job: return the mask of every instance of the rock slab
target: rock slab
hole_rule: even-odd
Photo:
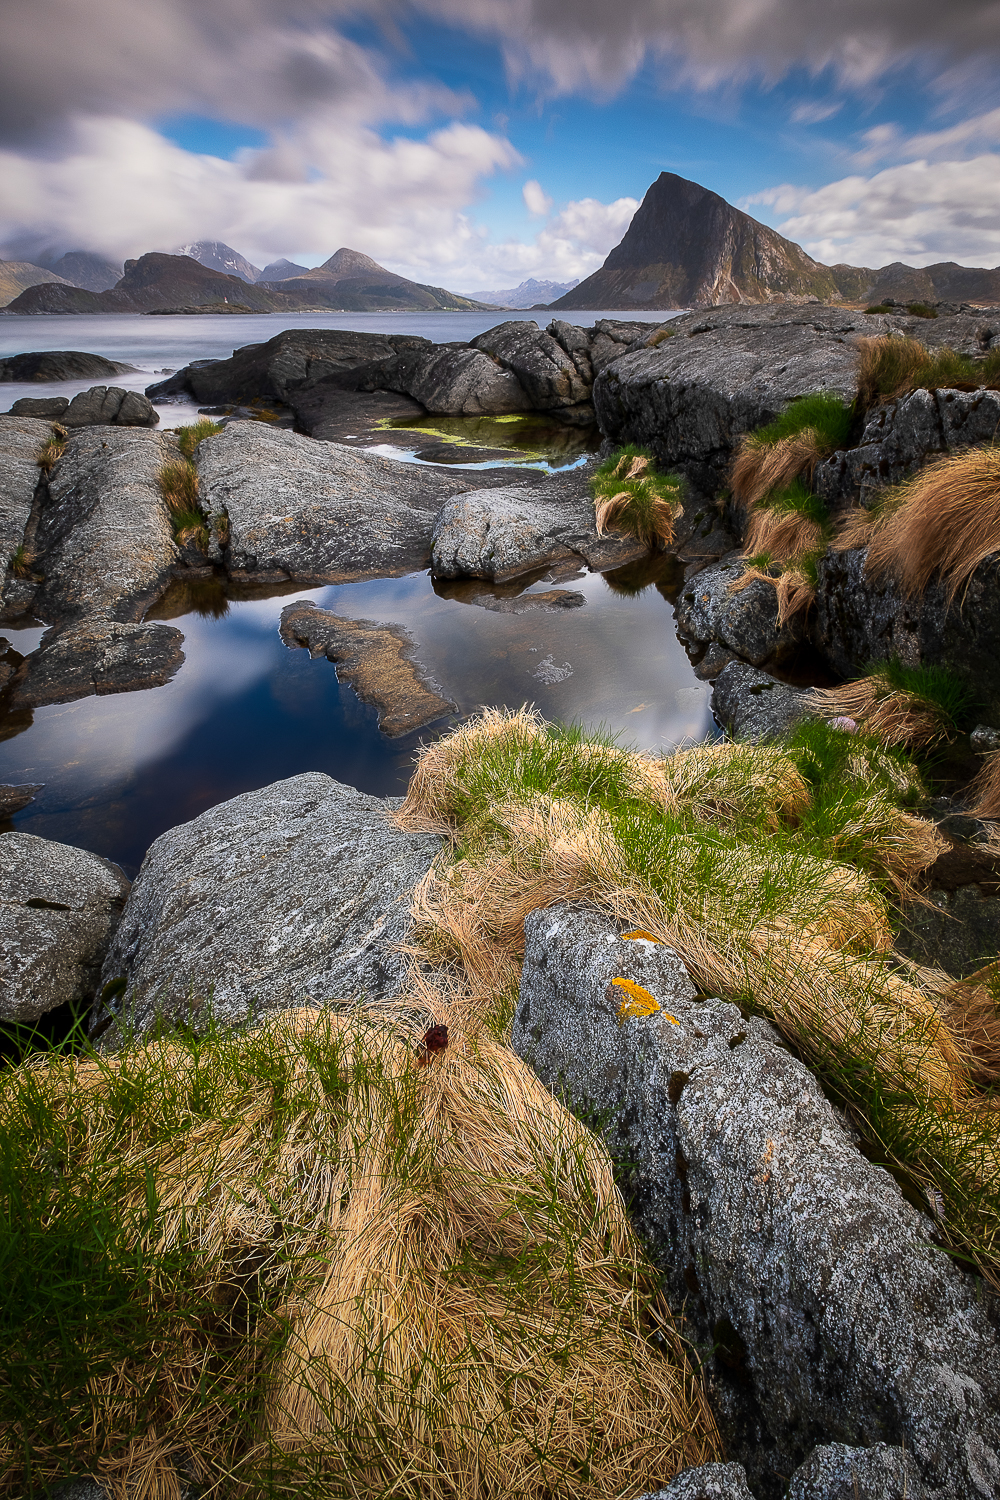
[[[66,1002],[84,1002],[94,994],[100,967],[129,892],[129,883],[117,868],[93,853],[20,832],[0,835],[0,1020],[29,1023]]]
[[[697,573],[682,590],[677,599],[676,616],[681,637],[698,648],[718,644],[757,668],[770,660],[778,662],[792,654],[803,638],[803,628],[797,620],[779,627],[777,594],[774,586],[760,577],[734,590],[746,567],[738,553],[731,553]]]
[[[735,660],[726,664],[714,681],[712,696],[712,709],[718,723],[736,739],[766,740],[776,738],[791,728],[806,712],[803,702],[808,690],[792,686],[759,669]]]
[[[976,1285],[930,1243],[931,1223],[906,1203],[892,1177],[862,1157],[810,1071],[783,1048],[773,1028],[720,1001],[699,1001],[679,959],[663,945],[622,939],[611,922],[596,913],[559,907],[532,913],[525,921],[525,961],[511,1044],[547,1084],[578,1107],[603,1115],[608,1146],[626,1168],[633,1220],[662,1271],[674,1306],[686,1305],[689,1332],[712,1344],[716,1409],[727,1451],[744,1465],[756,1495],[778,1499],[788,1477],[818,1443],[906,1446],[929,1489],[943,1500],[986,1500],[1000,1490],[1000,1340]],[[662,1010],[618,1024],[617,975],[633,980],[654,995]]]
[[[149,849],[104,966],[103,982],[125,978],[124,1006],[139,1036],[148,1033],[158,1013],[194,1021],[210,1009],[220,1025],[236,1026],[258,1013],[301,1004],[323,1005],[363,994],[374,999],[398,991],[405,971],[395,947],[405,937],[411,893],[441,847],[436,836],[400,832],[389,820],[393,802],[363,794],[315,771],[245,793],[160,836]],[[95,1015],[96,1029],[110,1018],[102,1013]]]
[[[6,416],[0,417],[0,613],[2,613],[3,601],[12,580],[8,571],[9,561],[23,542],[36,490],[41,476],[36,457],[39,451],[52,435],[49,424],[30,416]]]

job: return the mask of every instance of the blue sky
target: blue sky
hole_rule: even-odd
[[[92,248],[120,256],[205,238],[223,239],[260,264],[282,255],[314,265],[346,243],[409,275],[462,289],[512,285],[530,275],[564,280],[591,273],[618,241],[646,188],[663,169],[698,181],[804,244],[817,259],[875,265],[894,260],[1000,263],[1000,15],[994,2],[936,6],[929,0],[836,0],[575,0],[213,0],[163,0],[155,10],[137,11],[125,0],[40,0],[20,9],[0,70],[0,243]]]

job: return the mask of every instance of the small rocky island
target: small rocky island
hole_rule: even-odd
[[[8,713],[166,682],[182,660],[183,633],[145,615],[176,578],[218,577],[286,590],[429,570],[514,608],[513,583],[572,565],[607,570],[666,546],[684,567],[676,623],[727,737],[661,754],[639,753],[517,713],[489,710],[423,745],[406,799],[377,799],[311,771],[230,799],[155,840],[133,885],[97,855],[13,830],[0,835],[5,861],[0,1016],[24,1024],[66,1005],[85,1019],[86,1047],[10,1069],[0,1100],[9,1130],[37,1110],[18,1162],[41,1180],[58,1142],[67,1219],[84,1194],[108,1206],[111,1244],[127,1251],[135,1329],[108,1353],[100,1309],[70,1325],[95,1368],[84,1424],[69,1349],[47,1347],[68,1438],[18,1430],[3,1458],[36,1489],[71,1479],[117,1497],[142,1462],[167,1493],[273,1493],[315,1482],[318,1495],[390,1493],[405,1459],[420,1493],[715,1500],[986,1500],[1000,1492],[1000,1174],[998,1170],[1000,822],[1000,313],[966,304],[853,310],[795,301],[692,312],[666,323],[504,323],[464,345],[302,328],[177,372],[139,398],[99,385],[56,410],[28,398],[0,420],[0,620],[45,622],[38,650],[0,655],[0,690]],[[570,430],[598,429],[601,453],[565,475],[400,465],[357,446],[386,416],[541,413]],[[289,601],[281,638],[335,664],[392,735],[437,722],[450,708],[404,630]],[[156,430],[179,395],[208,409],[189,435]],[[573,592],[552,586],[531,607],[573,609]],[[0,814],[14,815],[36,789],[9,787]],[[594,490],[620,503],[601,525]],[[654,537],[636,520],[641,503],[659,518]],[[259,1394],[252,1421],[233,1393]]]

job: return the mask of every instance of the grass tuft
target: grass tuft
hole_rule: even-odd
[[[891,575],[907,596],[922,595],[936,573],[944,581],[949,604],[968,583],[979,564],[1000,551],[1000,446],[987,446],[964,449],[934,461],[892,493],[871,526],[866,571],[873,577]]]
[[[1000,388],[1000,350],[993,351],[985,358],[977,361],[946,347],[931,352],[916,339],[899,335],[859,339],[858,406],[862,412],[881,401],[896,400],[914,390]]]
[[[733,495],[737,503],[751,510],[771,495],[787,491],[795,483],[808,486],[817,463],[849,443],[854,410],[839,397],[827,392],[818,392],[794,400],[778,418],[744,437],[734,459],[730,476]]]
[[[653,457],[645,450],[629,445],[619,450],[599,467],[591,479],[591,488],[594,496],[597,533],[601,536],[610,524],[641,541],[650,548],[670,546],[674,537],[674,522],[682,514],[679,480],[658,473]]]
[[[170,460],[161,466],[158,475],[159,488],[167,505],[175,540],[179,546],[192,545],[206,552],[210,542],[208,526],[199,502],[199,477],[194,463],[188,459]]]
[[[507,1048],[464,1032],[445,1008],[426,1012],[426,995],[374,1012],[289,1011],[242,1035],[216,1031],[129,1045],[113,1057],[42,1057],[6,1075],[0,1092],[0,1264],[5,1272],[5,1359],[0,1367],[0,1492],[14,1496],[92,1471],[116,1494],[178,1495],[180,1471],[202,1486],[248,1497],[307,1492],[325,1500],[491,1500],[593,1497],[637,1491],[720,1453],[713,1420],[630,1228],[605,1149]],[[447,1017],[447,1046],[428,1057],[420,1036]]]
[[[896,659],[873,664],[861,678],[834,688],[814,689],[807,701],[809,709],[827,719],[843,716],[853,719],[857,725],[883,745],[905,746],[918,751],[951,740],[967,721],[975,700],[967,685],[946,668],[935,665],[908,667]]]
[[[179,429],[177,440],[181,452],[186,459],[192,460],[198,444],[205,438],[224,431],[223,425],[206,417],[201,417],[197,422],[185,426]]]

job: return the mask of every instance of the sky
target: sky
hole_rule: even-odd
[[[565,281],[590,275],[620,240],[647,187],[664,170],[698,181],[791,238],[822,262],[1000,265],[1000,0],[651,0],[142,0],[0,0],[0,244],[7,259],[82,247],[117,260],[202,239],[222,239],[260,266],[281,256],[313,266],[346,244],[405,276],[462,291],[512,287],[530,276]]]

